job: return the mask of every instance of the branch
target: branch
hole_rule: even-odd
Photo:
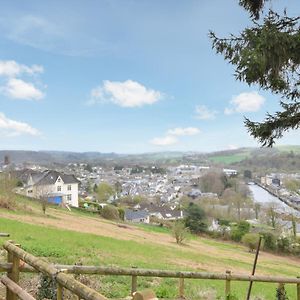
[[[298,129],[300,126],[300,102],[297,102],[289,104],[282,102],[280,103],[284,110],[280,112],[276,112],[274,115],[268,114],[266,119],[262,123],[257,122],[253,122],[246,118],[244,123],[247,128],[249,133],[262,144],[262,146],[272,147],[275,143],[275,139],[281,138],[283,135],[283,133],[288,131],[291,129]]]

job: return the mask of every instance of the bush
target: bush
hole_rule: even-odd
[[[276,236],[273,234],[269,232],[261,232],[263,233],[259,233],[263,236],[264,240],[264,249],[267,250],[275,251],[277,247],[276,242]]]
[[[55,280],[43,274],[42,274],[40,278],[37,294],[37,299],[40,300],[47,299],[56,300],[57,298],[56,289],[57,291],[57,285]]]
[[[289,251],[294,255],[299,255],[300,253],[300,244],[295,242],[294,244],[293,242],[290,246]]]
[[[118,208],[119,218],[123,221],[124,221],[125,215],[125,210],[122,208]]]
[[[277,243],[277,247],[280,252],[287,253],[289,252],[290,245],[290,241],[289,238],[285,237],[280,237],[279,239],[278,237]]]
[[[9,196],[5,195],[6,196],[0,195],[0,208],[8,209],[11,210],[15,209],[16,205],[15,200],[13,196]]]
[[[177,245],[178,244],[182,244],[184,240],[185,240],[188,238],[189,232],[187,228],[185,227],[184,223],[180,221],[175,221],[172,227],[172,234],[176,240]]]
[[[249,248],[249,251],[253,252],[257,247],[259,242],[260,236],[259,234],[253,233],[246,233],[242,238],[242,240],[243,244]]]
[[[225,226],[230,226],[230,221],[225,219],[220,219],[219,218],[218,223],[221,227],[222,225]]]
[[[101,212],[101,216],[106,219],[111,220],[119,220],[119,212],[117,208],[113,206],[109,205],[105,205],[107,206],[104,206]]]
[[[240,242],[242,238],[245,234],[249,232],[250,228],[250,224],[249,223],[245,221],[240,221],[236,226],[232,228],[231,233],[231,239],[237,242]]]
[[[207,228],[207,226],[204,222],[205,217],[205,213],[203,209],[197,205],[192,203],[191,202],[186,210],[186,212],[185,225],[191,230],[189,231],[196,233],[205,232]]]
[[[276,290],[276,299],[279,300],[289,300],[285,289],[284,285],[280,285]]]

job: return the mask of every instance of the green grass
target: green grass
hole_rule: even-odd
[[[10,238],[20,243],[25,250],[37,256],[42,256],[53,262],[67,264],[72,264],[80,262],[84,264],[128,267],[135,266],[143,268],[150,268],[176,270],[185,270],[210,271],[201,268],[202,263],[219,265],[221,268],[235,270],[236,267],[250,272],[252,265],[251,260],[243,261],[235,259],[234,255],[224,258],[209,254],[209,250],[199,252],[191,251],[190,246],[171,246],[153,244],[144,240],[139,241],[127,240],[120,240],[91,234],[87,234],[28,224],[2,218],[0,222],[0,231],[12,233]],[[130,278],[122,276],[92,276],[101,283],[97,288],[108,297],[118,298],[128,296],[130,287]],[[160,279],[138,278],[139,289],[148,288],[153,288],[160,297],[171,298],[177,296],[177,279]],[[188,297],[202,299],[198,296],[205,290],[215,291],[220,298],[223,294],[225,282],[213,280],[186,280],[186,293]],[[298,272],[297,265],[281,265],[274,261],[260,261],[258,269],[270,274],[277,275],[296,276]],[[237,253],[241,255],[247,255],[245,248],[239,245],[201,238],[203,244],[224,251],[232,251],[232,254]],[[275,299],[275,285],[269,284],[254,284],[253,295],[263,295],[265,299]],[[247,283],[233,282],[232,287],[235,295],[240,299],[244,299],[247,288]],[[288,286],[288,292],[291,300],[295,298],[295,286]],[[153,227],[138,226],[149,231],[155,231],[159,228]],[[181,264],[185,261],[190,261],[190,268]]]
[[[143,229],[145,231],[150,232],[165,233],[170,234],[170,232],[171,232],[169,228],[160,226],[159,225],[143,224],[137,224],[134,226],[138,226],[136,227]]]
[[[218,155],[209,157],[209,160],[215,163],[227,164],[228,165],[239,162],[244,160],[250,156],[250,152],[243,152],[239,153],[226,155]]]
[[[275,148],[279,150],[281,152],[289,152],[293,151],[295,155],[296,154],[300,154],[300,146],[298,145],[278,145],[280,146],[275,146]]]

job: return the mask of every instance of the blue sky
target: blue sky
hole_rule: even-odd
[[[262,120],[266,111],[273,112],[278,108],[278,97],[235,81],[232,67],[211,49],[208,32],[211,28],[220,36],[226,36],[230,33],[239,33],[249,22],[248,14],[237,4],[238,0],[189,0],[185,1],[163,0],[41,1],[7,1],[1,1],[0,27],[0,149],[9,149],[87,151],[133,153],[176,150],[185,151],[212,151],[245,146],[257,146],[256,142],[248,135],[243,125],[243,115],[257,121]],[[285,1],[274,1],[273,8],[282,10],[285,5],[293,15],[299,15],[300,7],[295,0]],[[277,144],[297,144],[300,136],[298,132],[292,132]]]

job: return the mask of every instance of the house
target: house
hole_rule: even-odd
[[[150,214],[146,211],[142,210],[138,210],[126,209],[125,212],[124,220],[136,223],[147,223],[147,225],[150,221]]]
[[[74,207],[78,207],[78,186],[80,182],[76,179],[74,175],[65,174],[57,171],[51,170],[47,170],[43,172],[38,172],[30,170],[25,170],[16,175],[17,177],[23,184],[22,194],[26,195],[26,196],[40,199],[45,198],[50,202],[58,204],[67,204]]]
[[[197,189],[193,189],[189,192],[187,193],[189,194],[187,194],[190,198],[195,199],[201,196],[202,195],[201,190]]]
[[[139,204],[134,208],[139,208],[144,211],[148,212],[150,216],[157,217],[155,218],[166,220],[172,220],[183,219],[183,211],[175,208],[172,209],[166,206],[158,206],[152,203],[148,204]]]
[[[225,169],[224,167],[223,172],[223,174],[224,172],[227,176],[232,177],[236,176],[238,174],[237,170],[233,169]]]

